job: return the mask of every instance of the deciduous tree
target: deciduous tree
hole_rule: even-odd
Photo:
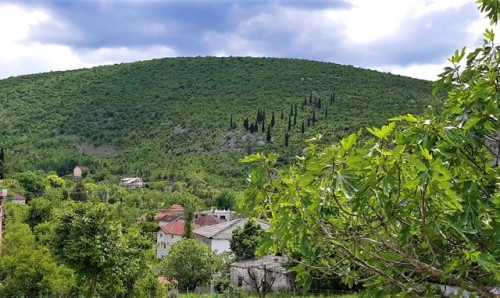
[[[213,252],[206,246],[192,239],[183,239],[172,246],[170,252],[163,260],[162,265],[162,269],[167,278],[177,280],[178,284],[180,290],[187,290],[192,291],[198,286],[206,284],[210,281],[214,271],[215,260],[213,256]]]
[[[494,45],[494,33],[488,29],[484,35],[484,46],[474,50],[467,55],[465,49],[457,52],[450,60],[452,67],[447,68],[436,85],[438,91],[444,88],[448,96],[443,114],[435,115],[430,112],[422,117],[407,115],[393,118],[389,124],[379,128],[366,128],[373,138],[360,141],[359,134],[352,134],[338,143],[321,148],[320,137],[310,140],[303,156],[287,169],[276,169],[277,156],[257,154],[246,158],[245,162],[261,161],[250,173],[250,185],[242,204],[251,214],[268,217],[273,234],[266,239],[262,251],[284,252],[293,256],[300,256],[294,268],[299,283],[307,288],[312,272],[337,273],[345,284],[365,283],[371,294],[424,296],[434,294],[433,283],[453,285],[485,297],[492,297],[491,288],[500,284],[500,201],[498,156],[500,123],[498,117],[500,113],[499,96],[500,88],[499,47]],[[493,24],[498,21],[500,1],[478,1],[480,9],[487,12]],[[465,58],[465,68],[459,68]]]

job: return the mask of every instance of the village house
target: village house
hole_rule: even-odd
[[[159,221],[158,225],[161,226],[173,222],[184,222],[184,218],[180,215],[176,214],[166,214],[160,218]]]
[[[166,255],[167,255],[172,245],[176,243],[181,240],[184,234],[184,228],[185,222],[174,221],[166,224],[155,229],[155,232],[157,232],[157,242],[156,246],[157,250],[157,255],[158,259],[162,259]]]
[[[90,170],[89,169],[87,166],[76,166],[73,171],[73,178],[76,180],[81,180],[83,177],[83,173]]]
[[[180,205],[178,204],[173,204],[167,209],[159,209],[157,213],[155,214],[154,219],[155,220],[160,220],[163,216],[168,215],[175,215],[182,216],[184,212],[184,208]]]
[[[268,255],[261,259],[236,262],[230,265],[230,282],[233,287],[241,287],[248,291],[253,291],[266,292],[278,290],[285,291],[294,289],[294,278],[293,274],[283,267],[284,258],[280,256],[274,256]]]
[[[204,244],[215,252],[222,253],[230,250],[230,242],[232,238],[232,233],[235,229],[239,227],[243,227],[245,223],[248,219],[243,218],[239,218],[233,220],[209,226],[198,228],[193,231],[194,238],[195,240]],[[262,220],[257,220],[257,223],[266,231],[269,227],[269,223]]]
[[[204,227],[205,226],[209,226],[225,222],[225,220],[224,220],[212,215],[208,215],[204,216],[198,217],[193,220],[193,224],[195,227],[196,228]]]
[[[195,213],[195,217],[197,218],[202,217],[208,215],[210,215],[223,220],[226,221],[230,221],[231,219],[231,211],[229,210],[224,210],[212,209],[214,210],[210,210],[198,212]]]
[[[123,187],[130,188],[139,188],[144,186],[145,184],[141,178],[137,177],[133,178],[125,178],[121,179],[119,185]]]

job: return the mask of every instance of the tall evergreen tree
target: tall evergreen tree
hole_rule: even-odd
[[[249,122],[248,117],[244,120],[243,125],[246,131],[250,130],[249,129]]]
[[[291,129],[291,123],[292,119],[291,121],[291,116],[289,116],[288,123],[288,131],[292,130]]]
[[[289,134],[287,131],[285,134],[285,147],[288,147],[289,143]]]
[[[305,133],[304,120],[302,122],[301,129],[301,133],[304,134]]]
[[[271,126],[268,126],[267,131],[266,138],[267,142],[270,142],[272,137],[271,134]]]
[[[274,127],[275,123],[275,115],[273,110],[272,115],[271,122],[270,123],[271,127]]]

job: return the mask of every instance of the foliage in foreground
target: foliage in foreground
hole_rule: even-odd
[[[319,137],[310,140],[304,154],[288,170],[276,168],[277,154],[257,154],[246,157],[243,162],[258,162],[249,175],[250,185],[242,205],[252,214],[267,217],[271,224],[270,235],[261,250],[286,253],[296,260],[295,269],[299,283],[308,288],[312,273],[338,274],[347,285],[362,283],[374,293],[381,295],[432,295],[431,283],[453,285],[485,297],[493,296],[489,289],[500,284],[500,191],[499,186],[500,116],[500,47],[495,46],[493,31],[486,30],[484,45],[466,56],[466,68],[461,72],[458,68],[465,56],[465,50],[457,51],[450,61],[454,67],[447,68],[436,85],[437,90],[443,88],[449,91],[443,114],[436,116],[430,113],[423,117],[408,115],[393,118],[389,124],[379,128],[367,128],[373,139],[363,142],[358,142],[359,134],[352,134],[340,142],[324,148],[318,146]],[[500,1],[480,1],[480,7],[499,15]]]

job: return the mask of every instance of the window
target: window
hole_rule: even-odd
[[[172,240],[174,237],[173,233],[171,236]]]
[[[225,220],[226,219],[225,215],[221,215],[220,218],[221,219]]]
[[[244,278],[241,276],[239,276],[238,279],[238,287],[242,287]]]

